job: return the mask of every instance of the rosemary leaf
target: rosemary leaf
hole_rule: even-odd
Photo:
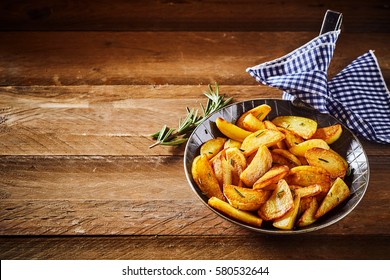
[[[149,136],[153,139],[157,141],[148,147],[152,148],[159,145],[170,146],[177,146],[186,142],[190,134],[202,121],[206,118],[213,113],[229,104],[233,98],[225,98],[224,96],[219,94],[219,88],[217,82],[214,88],[210,85],[208,85],[208,92],[203,93],[207,98],[207,102],[205,107],[202,103],[200,105],[202,114],[203,115],[199,114],[199,109],[192,109],[186,108],[187,114],[184,118],[179,120],[178,128],[169,128],[166,124],[158,131]]]

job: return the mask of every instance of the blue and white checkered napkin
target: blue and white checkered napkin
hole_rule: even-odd
[[[283,89],[283,99],[293,100],[297,98],[321,112],[331,114],[347,126],[358,135],[362,136],[369,140],[381,143],[390,143],[390,95],[373,51],[369,51],[355,60],[328,82],[327,71],[335,48],[335,44],[340,33],[339,30],[326,33],[315,38],[303,46],[280,58],[247,69],[247,72],[259,82],[266,85]]]

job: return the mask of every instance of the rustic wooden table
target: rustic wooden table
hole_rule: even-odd
[[[289,236],[268,236],[245,230],[220,218],[206,208],[188,186],[183,169],[183,146],[178,148],[157,147],[148,149],[153,142],[149,135],[165,124],[176,126],[178,119],[185,114],[185,106],[198,108],[205,101],[204,92],[209,84],[219,83],[221,93],[238,101],[254,98],[281,98],[281,91],[259,85],[245,72],[245,68],[282,56],[317,36],[326,9],[333,9],[344,13],[344,22],[329,74],[334,75],[358,56],[371,49],[375,50],[386,82],[390,84],[390,1],[339,1],[311,2],[302,0],[289,2],[255,1],[238,2],[222,1],[110,1],[105,4],[94,1],[56,1],[2,1],[0,7],[0,259],[388,259],[390,255],[390,175],[390,146],[362,141],[368,157],[371,170],[370,182],[365,197],[353,212],[335,225],[310,234]]]

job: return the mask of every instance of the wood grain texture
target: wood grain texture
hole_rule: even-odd
[[[323,15],[327,9],[332,9],[343,13],[345,20],[344,28],[349,31],[356,32],[390,32],[389,25],[390,14],[388,0],[373,0],[369,1],[357,0],[339,1],[335,0],[315,1],[300,0],[296,1],[259,1],[255,0],[237,1],[197,1],[191,0],[155,1],[149,0],[135,1],[113,0],[109,2],[101,1],[90,1],[62,0],[47,1],[43,0],[35,1],[22,0],[16,1],[8,0],[2,2],[0,6],[0,30],[132,30],[147,30],[190,31],[199,30],[210,31],[223,30],[230,31],[235,30],[258,31],[316,31],[320,28]]]
[[[1,192],[0,235],[222,235],[250,235],[254,233],[242,229],[222,219],[206,208],[190,189],[184,175],[181,157],[19,157],[9,157],[0,157],[0,180]],[[390,200],[386,182],[390,165],[386,158],[374,157],[371,161],[371,180],[364,199],[351,214],[338,223],[315,234],[339,235],[347,234],[364,235],[369,234],[386,235],[390,230],[390,214],[387,210]]]
[[[126,86],[59,86],[7,87],[0,88],[1,99],[0,106],[0,155],[139,155],[183,155],[184,145],[179,148],[159,147],[148,149],[153,142],[149,135],[162,128],[163,123],[175,128],[179,119],[186,115],[185,107],[200,108],[200,103],[205,104],[206,98],[202,93],[207,90],[207,86],[173,86],[169,85],[157,86]],[[235,102],[256,98],[281,98],[281,91],[265,86],[236,86],[220,85],[220,93],[233,98]],[[373,144],[365,141],[364,146],[368,155],[390,155],[390,147],[386,145]]]
[[[256,234],[249,236],[240,237],[224,236],[220,237],[188,236],[171,236],[101,237],[1,237],[0,248],[0,259],[53,259],[64,260],[68,259],[87,260],[93,259],[152,260],[233,260],[314,260],[332,260],[336,259],[351,260],[387,260],[390,256],[390,247],[389,236],[374,237],[370,236],[357,236],[351,235],[347,238],[340,236],[315,236],[311,235],[299,236],[268,236]]]
[[[357,57],[370,49],[374,50],[388,86],[390,79],[390,60],[389,39],[390,25],[389,2],[384,0],[310,1],[192,1],[133,1],[113,0],[109,2],[61,0],[13,1],[7,0],[0,2],[0,164],[0,259],[358,259],[389,259],[390,221],[388,184],[390,165],[390,146],[362,141],[369,160],[371,173],[369,186],[363,199],[350,215],[328,228],[308,234],[293,236],[268,236],[254,233],[228,222],[206,208],[189,187],[183,169],[184,145],[178,148],[158,147],[149,150],[150,134],[160,129],[162,125],[176,126],[179,119],[185,115],[187,106],[197,108],[206,101],[203,93],[209,84],[219,83],[221,93],[240,101],[255,98],[281,98],[280,90],[261,86],[245,72],[245,68],[283,56],[317,36],[325,10],[330,9],[341,11],[345,21],[329,71],[330,79]]]
[[[0,40],[8,44],[0,44],[0,86],[57,85],[165,85],[197,85],[217,82],[222,85],[257,85],[256,81],[245,72],[246,68],[283,56],[316,37],[318,33],[306,32],[108,32],[0,32]],[[329,71],[329,77],[335,75],[359,56],[371,49],[375,51],[385,79],[389,84],[390,76],[390,58],[388,54],[389,42],[387,33],[342,33],[337,42],[337,47]]]

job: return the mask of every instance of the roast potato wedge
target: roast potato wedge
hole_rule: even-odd
[[[246,116],[250,114],[257,118],[260,121],[264,120],[271,110],[271,108],[270,106],[266,104],[263,104],[251,109],[240,116],[236,123],[237,126],[242,127],[243,127],[243,122]]]
[[[206,155],[203,154],[196,157],[193,162],[192,167],[192,175],[195,182],[198,186],[201,191],[209,198],[213,196],[217,197],[222,200],[226,200],[223,194],[217,179],[215,175],[212,167]]]
[[[237,141],[242,142],[247,136],[251,134],[251,132],[243,129],[227,121],[220,117],[219,116],[216,120],[216,125],[222,134],[223,134],[229,138]]]
[[[319,206],[317,199],[314,197],[312,197],[307,208],[305,210],[301,215],[296,224],[299,227],[304,227],[312,224],[317,220],[314,216]]]
[[[229,138],[229,140],[228,138],[224,145],[224,148],[240,148],[242,143],[240,142]]]
[[[284,139],[284,134],[279,131],[275,130],[263,129],[265,130],[260,130],[250,134],[250,135],[246,137],[242,143],[240,150],[243,152],[245,156],[248,156],[256,151],[260,145],[264,145],[268,147],[270,147],[275,144]]]
[[[254,183],[272,167],[272,156],[268,148],[264,145],[260,145],[254,157],[245,170],[241,173],[240,178],[243,183],[247,186],[253,186]]]
[[[218,137],[209,140],[202,144],[201,148],[200,149],[200,154],[205,154],[209,160],[210,159],[212,158],[216,155],[222,150],[227,139],[226,138]]]
[[[228,203],[216,197],[212,197],[208,200],[208,204],[215,209],[225,214],[230,217],[243,222],[249,225],[255,226],[256,227],[260,227],[262,223],[262,219],[259,217],[252,213],[237,209]]]
[[[273,226],[277,228],[285,230],[289,230],[293,229],[296,220],[299,212],[300,204],[301,199],[299,195],[295,195],[293,202],[293,206],[292,207],[285,215],[278,219],[273,222]]]
[[[336,179],[325,197],[322,201],[319,207],[314,216],[317,219],[322,216],[324,215],[337,206],[349,197],[350,193],[349,187],[347,185],[341,178],[336,178]]]
[[[225,185],[223,191],[224,194],[230,204],[234,207],[241,210],[250,211],[255,211],[259,209],[261,205],[265,203],[270,196],[272,192],[270,191],[256,190],[249,188],[232,185]]]
[[[272,120],[272,123],[279,127],[281,127],[294,132],[295,133],[305,139],[310,139],[317,129],[317,122],[311,119],[299,116],[278,116]]]
[[[289,187],[287,183],[283,178],[278,183],[270,198],[264,203],[258,211],[259,216],[264,220],[269,221],[274,220],[280,218],[286,214],[293,206],[293,199],[292,194]]]
[[[342,133],[342,127],[340,124],[319,128],[317,128],[316,132],[313,134],[311,138],[314,139],[321,139],[328,143],[326,144],[331,144],[338,140]]]
[[[296,156],[301,157],[305,157],[305,155],[306,151],[312,148],[316,148],[315,147],[326,149],[330,149],[329,145],[323,140],[321,139],[309,139],[290,148],[289,151]]]
[[[310,149],[305,152],[305,157],[310,165],[320,167],[324,169],[329,172],[330,176],[333,178],[340,177],[344,177],[348,168],[345,163],[342,157],[336,152],[330,149],[325,149],[316,147]]]
[[[315,196],[321,193],[322,192],[322,188],[321,185],[317,184],[316,184],[305,187],[295,188],[294,190],[295,194],[300,196],[302,198],[311,196]]]
[[[242,123],[242,128],[243,128],[248,131],[254,132],[260,130],[265,129],[265,124],[253,115],[252,114],[248,114],[244,119]]]
[[[240,176],[242,172],[246,169],[247,165],[246,159],[242,152],[237,148],[227,148],[225,152],[226,160],[229,164],[231,169],[232,177],[232,184],[238,185],[240,180]]]
[[[297,166],[301,165],[301,163],[299,159],[293,154],[287,150],[283,149],[273,149],[272,152],[272,154],[277,154],[287,159],[288,165],[292,165]]]
[[[274,166],[270,169],[256,181],[253,185],[253,189],[261,189],[268,186],[269,185],[278,183],[280,179],[283,179],[289,172],[289,167],[284,165],[279,165],[281,166]]]
[[[327,192],[331,185],[331,178],[328,172],[322,168],[313,166],[301,165],[303,166],[298,166],[291,169],[287,177],[285,178],[289,185],[299,185],[305,187],[317,184],[321,186],[322,190]]]

